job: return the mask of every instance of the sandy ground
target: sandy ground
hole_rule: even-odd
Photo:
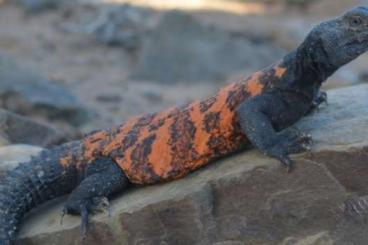
[[[49,79],[56,80],[70,88],[91,111],[93,116],[90,122],[80,130],[87,131],[97,128],[106,127],[117,124],[133,115],[148,112],[156,111],[169,106],[179,104],[214,93],[217,89],[238,75],[230,76],[229,80],[218,83],[201,82],[188,84],[180,83],[169,86],[148,81],[133,82],[128,79],[128,74],[136,60],[135,56],[121,48],[114,48],[96,43],[79,34],[67,33],[60,26],[66,14],[61,11],[50,11],[35,15],[28,15],[19,7],[9,4],[2,4],[0,8],[0,50],[4,51],[14,57],[20,63],[39,71]],[[205,23],[210,23],[225,29],[241,31],[247,33],[260,33],[273,39],[279,46],[288,50],[292,49],[311,27],[315,23],[322,19],[340,12],[359,3],[367,3],[367,1],[343,1],[325,0],[319,2],[302,12],[296,9],[287,10],[280,8],[269,10],[262,9],[261,13],[238,13],[215,10],[196,10],[192,14]],[[365,56],[340,72],[332,80],[338,83],[351,83],[355,81],[358,74],[366,70],[366,62],[368,58]]]

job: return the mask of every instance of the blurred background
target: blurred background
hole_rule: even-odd
[[[166,107],[211,95],[227,83],[234,81],[275,62],[301,42],[312,26],[324,19],[337,15],[356,5],[367,5],[368,1],[346,0],[168,0],[0,0],[0,107],[48,124],[60,131],[69,138],[75,138],[86,132],[119,124],[132,115],[157,111]],[[368,82],[367,54],[342,69],[325,85],[325,90]]]

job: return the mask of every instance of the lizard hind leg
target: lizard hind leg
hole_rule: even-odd
[[[109,209],[108,197],[117,192],[126,189],[129,183],[128,179],[124,173],[118,165],[110,159],[104,158],[102,163],[105,165],[102,169],[98,164],[94,166],[91,164],[91,169],[87,171],[87,175],[83,181],[79,185],[69,196],[65,204],[62,213],[62,217],[64,214],[81,215],[81,226],[82,238],[85,238],[88,230],[89,214],[105,211]]]

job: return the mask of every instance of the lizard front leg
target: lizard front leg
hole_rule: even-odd
[[[242,130],[253,145],[266,155],[276,158],[287,167],[288,171],[290,171],[293,163],[289,157],[289,154],[299,153],[310,149],[312,141],[310,136],[294,128],[289,127],[304,115],[309,105],[303,101],[296,101],[298,97],[294,97],[292,101],[285,101],[279,94],[264,94],[249,99],[241,104],[237,109],[237,113]]]

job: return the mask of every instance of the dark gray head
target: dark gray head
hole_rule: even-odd
[[[337,18],[322,23],[315,27],[308,36],[304,44],[309,52],[312,52],[315,60],[319,59],[327,65],[336,69],[345,64],[351,61],[368,50],[368,7],[357,7],[347,12],[343,15]]]

